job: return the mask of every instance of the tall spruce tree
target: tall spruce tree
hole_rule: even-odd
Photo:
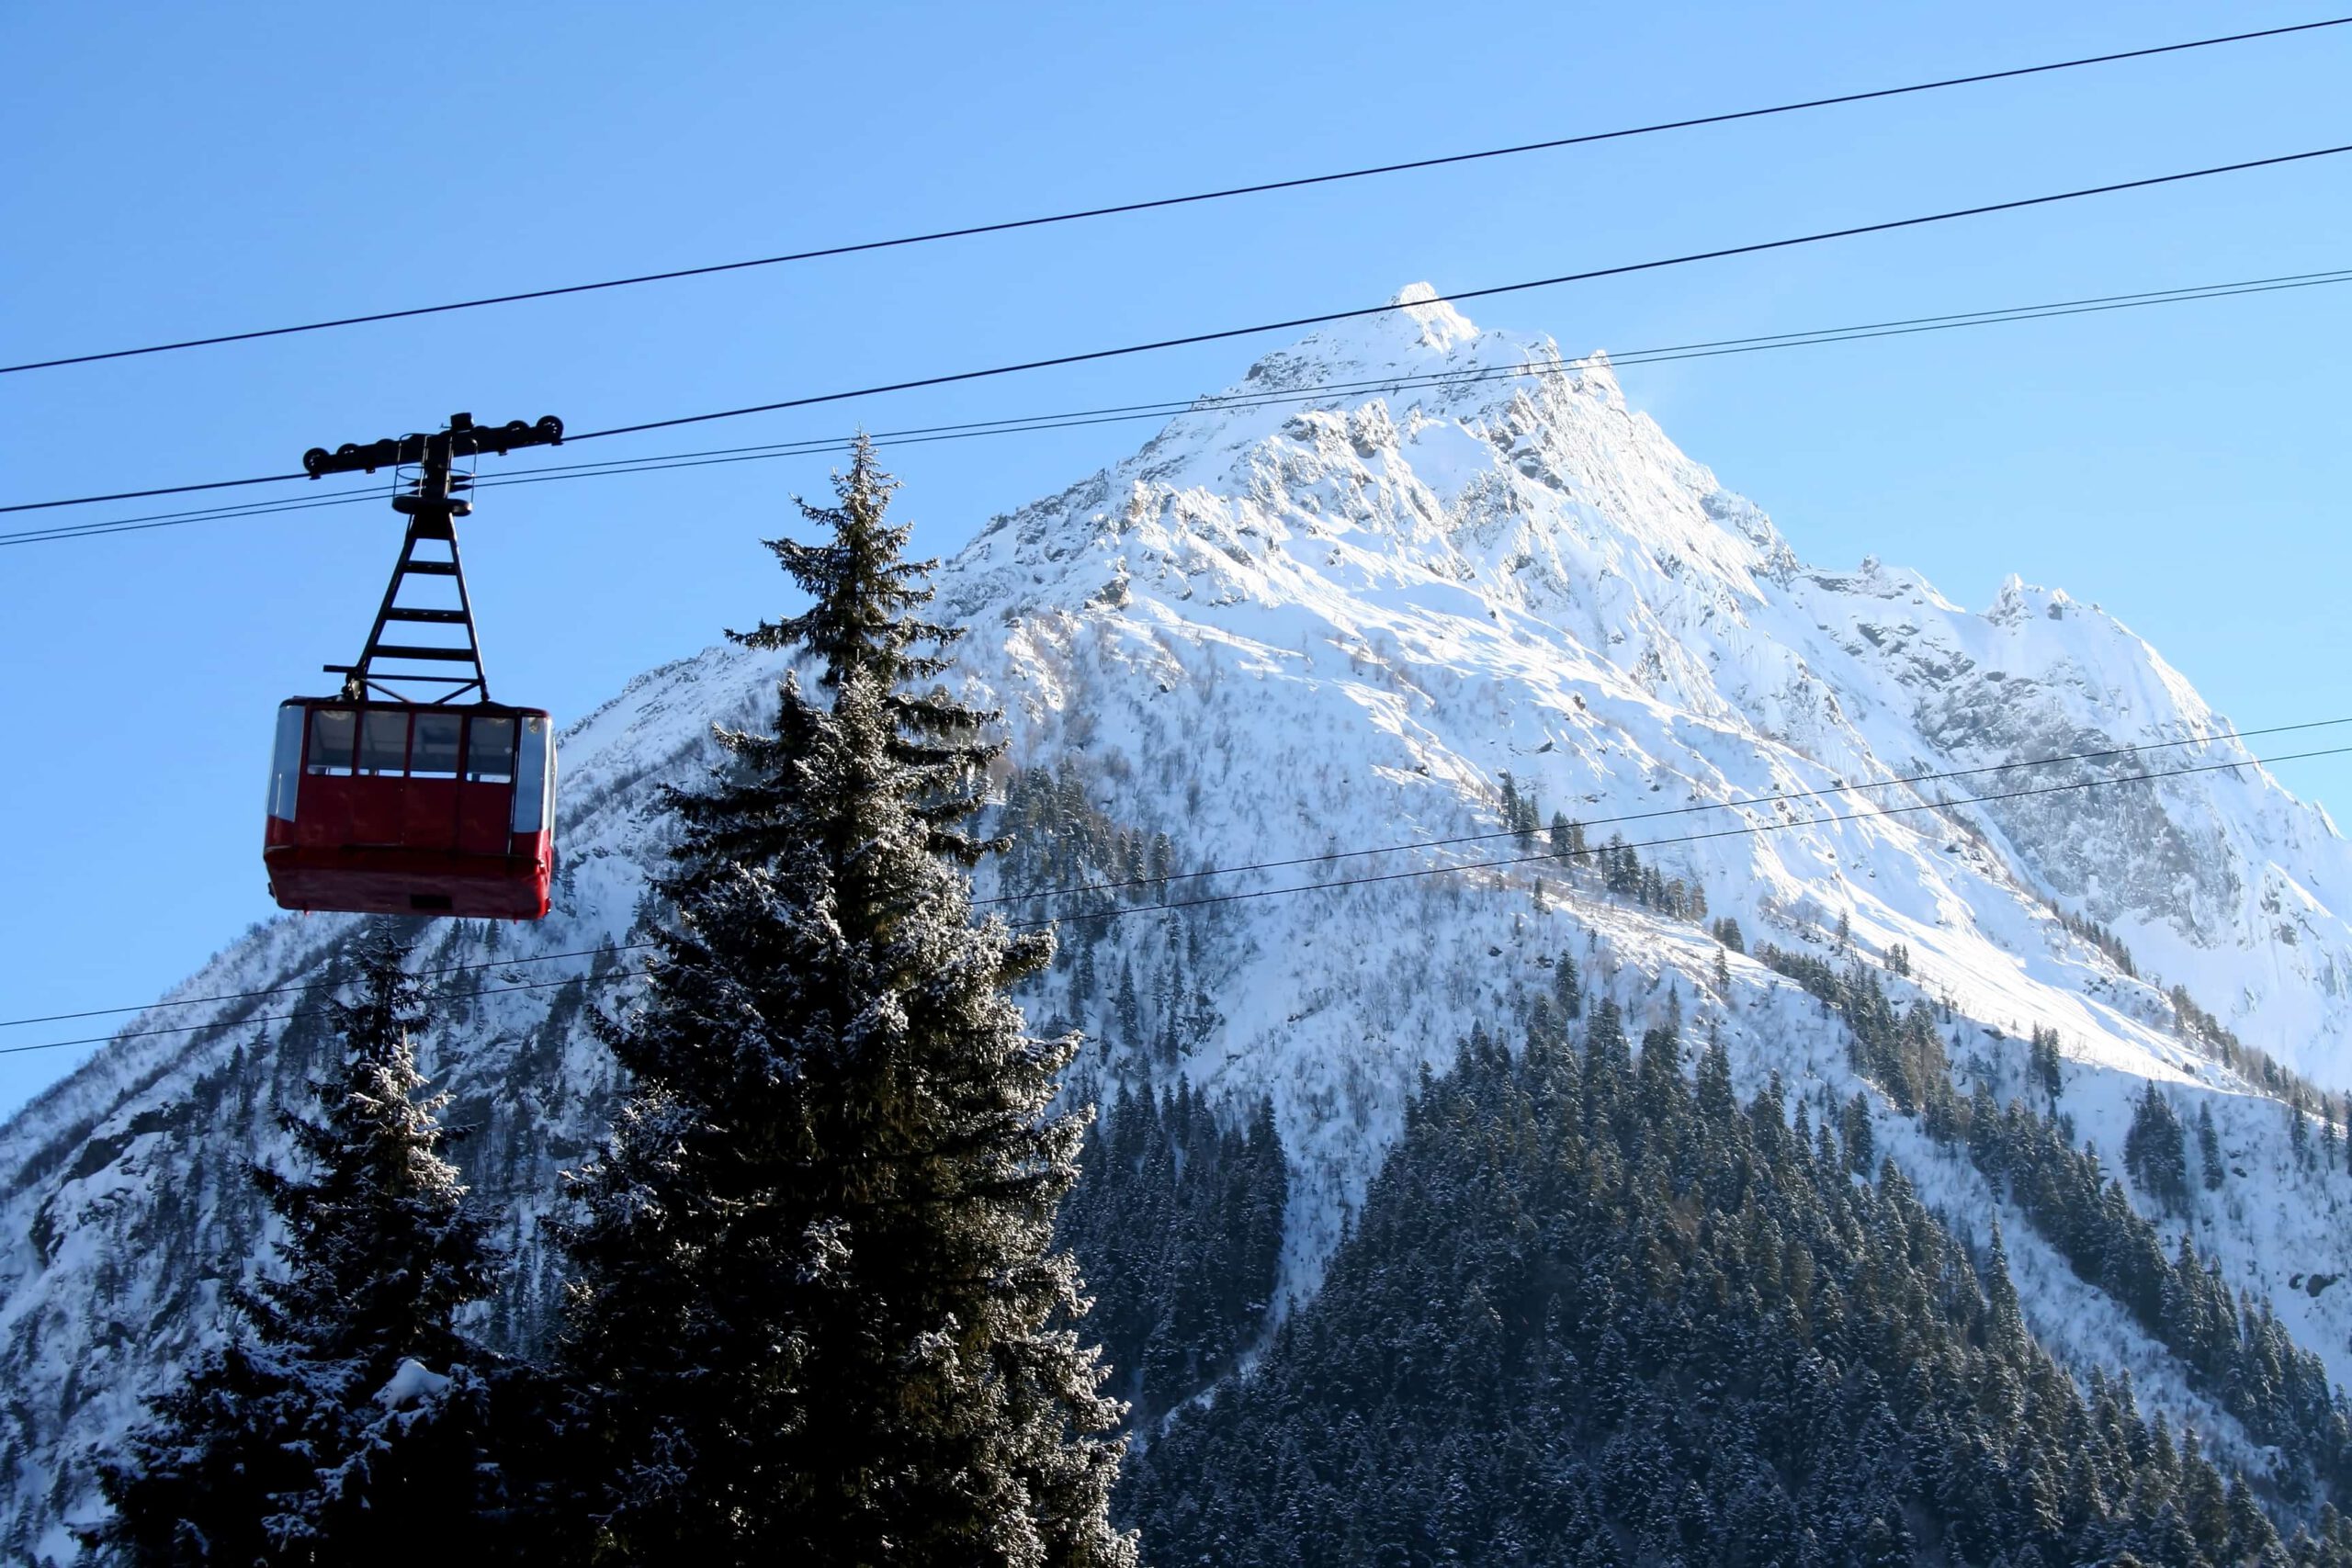
[[[812,604],[734,639],[755,649],[801,650],[820,666],[823,702],[786,675],[774,734],[718,731],[727,757],[704,791],[667,797],[683,828],[644,1003],[605,1034],[634,1084],[607,1152],[585,1174],[565,1353],[613,1465],[596,1511],[604,1557],[634,1563],[1126,1565],[1135,1542],[1110,1529],[1105,1506],[1122,1452],[1098,1358],[1068,1326],[1082,1311],[1073,1266],[1050,1246],[1055,1207],[1074,1179],[1083,1118],[1050,1106],[1076,1042],[1031,1040],[1006,987],[1049,962],[1052,939],[972,921],[967,868],[997,846],[965,834],[984,766],[999,750],[978,738],[992,716],[959,704],[936,683],[956,632],[919,618],[931,564],[903,558],[910,528],[885,521],[893,484],[861,438],[831,506],[801,509],[829,537],[769,545]]]
[[[99,1479],[116,1517],[88,1538],[98,1559],[141,1564],[366,1563],[411,1560],[418,1539],[457,1536],[509,1562],[522,1557],[512,1529],[523,1499],[493,1453],[492,1395],[510,1380],[456,1328],[458,1309],[491,1293],[492,1263],[456,1170],[442,1155],[444,1096],[428,1096],[410,1041],[426,1019],[420,986],[403,968],[407,948],[380,925],[362,941],[356,998],[330,1003],[347,1055],[340,1070],[312,1086],[324,1118],[281,1117],[309,1173],[293,1177],[261,1166],[253,1174],[283,1229],[284,1275],[231,1297],[245,1329],[162,1397]]]

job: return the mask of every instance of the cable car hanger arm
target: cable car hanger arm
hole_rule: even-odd
[[[301,468],[313,479],[335,473],[368,472],[411,464],[434,465],[436,460],[445,473],[452,457],[487,453],[503,456],[518,447],[560,445],[564,428],[561,420],[550,414],[531,424],[518,419],[498,426],[476,426],[469,412],[452,414],[448,429],[435,433],[414,433],[400,438],[385,438],[367,445],[345,443],[332,452],[323,447],[312,447],[302,456]]]
[[[391,504],[410,519],[402,547],[361,655],[353,665],[325,665],[326,672],[343,675],[345,697],[362,701],[372,690],[395,698],[401,694],[389,682],[435,684],[447,688],[433,701],[450,704],[471,692],[481,703],[492,700],[453,522],[471,512],[471,502],[457,492],[470,487],[471,476],[452,472],[456,457],[487,452],[502,455],[518,447],[560,444],[563,425],[553,414],[530,424],[519,420],[494,426],[477,426],[469,413],[458,412],[445,430],[305,452],[302,468],[312,477],[415,464],[419,476]],[[428,607],[401,602],[401,589],[411,577],[449,579],[455,590],[456,607]],[[463,645],[385,641],[387,628],[396,624],[404,626],[445,626],[462,629]],[[379,660],[411,665],[468,666],[469,674],[416,671],[379,675],[374,669]],[[420,544],[446,546],[446,553],[418,554]]]

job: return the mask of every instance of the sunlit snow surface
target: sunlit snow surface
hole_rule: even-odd
[[[1908,946],[1919,990],[1953,1002],[1962,1085],[2021,1090],[2025,1032],[2055,1025],[2070,1061],[2064,1107],[2111,1161],[2144,1078],[2211,1103],[2236,1176],[2189,1223],[2232,1279],[2269,1294],[2297,1338],[2352,1379],[2352,1281],[2309,1295],[2308,1276],[2346,1273],[2345,1174],[2301,1171],[2287,1155],[2286,1114],[2174,1043],[2159,986],[2125,978],[2043,910],[2045,895],[2116,930],[2148,976],[2183,985],[2242,1036],[2335,1088],[2352,1083],[2344,1041],[2352,858],[2326,818],[2255,768],[1889,816],[1881,807],[2254,757],[2152,649],[2094,606],[2011,581],[1983,614],[1959,609],[1908,570],[1804,567],[1769,521],[1627,407],[1603,360],[1564,361],[1551,343],[1483,333],[1417,288],[1410,310],[1317,335],[1259,362],[1235,391],[1260,395],[1335,381],[1392,384],[1313,402],[1189,412],[1124,463],[992,525],[939,579],[976,693],[1003,709],[1015,762],[1081,756],[1095,804],[1116,821],[1170,832],[1186,867],[1303,858],[1306,864],[1176,885],[1175,898],[1252,893],[1512,854],[1510,840],[1326,860],[1326,853],[1493,831],[1503,770],[1542,802],[1647,849],[1758,940],[1823,952],[1841,913],[1863,954]],[[1424,1065],[1442,1068],[1474,1019],[1506,1027],[1563,948],[1643,1021],[1679,1002],[1689,1035],[1719,1026],[1747,1089],[1774,1069],[1818,1111],[1852,1094],[1840,1032],[1807,997],[1746,959],[1714,995],[1714,947],[1698,929],[1566,890],[1557,868],[1521,866],[1237,900],[1203,918],[1205,979],[1225,1021],[1182,1066],[1211,1093],[1271,1094],[1296,1162],[1286,1280],[1310,1292]],[[85,1461],[217,1325],[220,1283],[266,1255],[243,1165],[284,1154],[272,1118],[300,1089],[260,1019],[310,1005],[301,995],[148,1014],[128,1029],[217,1020],[220,1029],[124,1040],[24,1111],[0,1136],[1,1556],[72,1555],[62,1522],[91,1512]],[[710,723],[759,723],[781,662],[724,647],[650,671],[564,737],[564,863],[555,915],[532,929],[443,925],[420,948],[420,965],[471,964],[484,987],[535,986],[589,965],[521,960],[627,940],[662,841],[653,785],[694,779]],[[444,1014],[426,1053],[476,1132],[458,1151],[515,1255],[509,1292],[483,1320],[493,1337],[528,1342],[560,1268],[539,1237],[566,1168],[598,1139],[613,1076],[570,990],[493,990]],[[2031,1323],[2065,1357],[2130,1370],[2144,1396],[2196,1421],[2230,1457],[2255,1463],[2233,1423],[2186,1394],[2165,1355],[2010,1216],[2004,1226]],[[308,979],[350,928],[322,917],[249,932],[177,993],[201,997]],[[1992,1206],[1974,1172],[1888,1117],[1879,1137],[1963,1233],[1984,1238]],[[1866,782],[2152,741],[2189,741],[2134,757],[1863,791]],[[1165,938],[1162,915],[1119,919],[1107,941],[1148,974]],[[1081,1069],[1091,1085],[1137,1068],[1096,1043]],[[1035,1016],[1071,1015],[1062,971],[1035,1002]],[[1819,790],[1823,797],[1694,812],[1715,802]],[[589,987],[592,1005],[627,1006],[626,977]],[[2278,738],[2274,751],[2331,743],[2326,731]],[[910,515],[937,514],[946,498],[907,497]]]

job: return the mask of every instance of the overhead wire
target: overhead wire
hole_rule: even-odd
[[[59,525],[0,534],[0,546],[28,545],[102,536],[114,533],[135,533],[198,523],[226,521],[374,502],[389,502],[391,493],[381,487],[356,491],[346,490],[321,495],[157,513],[71,525]]]
[[[1735,352],[1751,352],[1763,348],[1802,346],[1819,342],[1852,341],[1858,338],[1921,331],[1946,330],[1953,326],[1990,324],[2003,321],[2034,319],[2046,315],[2079,313],[2087,310],[2130,308],[2139,305],[2174,302],[2343,281],[2352,274],[2340,272],[2288,276],[2283,277],[2251,280],[2237,284],[2208,286],[2126,296],[2114,296],[1992,311],[1962,312],[1939,317],[1915,318],[1898,321],[1865,324],[1861,327],[1817,330],[1805,333],[1775,334],[1762,338],[1726,340],[1655,351],[1644,351],[1615,356],[1613,364],[1653,362],[1668,357],[1684,357]],[[1261,398],[1245,395],[1224,399],[1196,399],[1180,405],[1171,403],[1136,405],[1071,414],[981,422],[966,426],[929,427],[886,436],[880,439],[941,439],[979,434],[1002,434],[1035,428],[1053,428],[1073,423],[1092,423],[1110,418],[1159,417],[1195,409],[1262,402],[1311,400],[1346,387],[1376,387],[1413,382],[1455,382],[1568,369],[1581,361],[1550,360],[1474,372],[1442,372],[1420,378],[1378,378],[1359,383],[1329,385],[1301,391],[1292,390]],[[485,479],[483,484],[519,483],[569,477],[594,477],[600,473],[639,471],[673,467],[694,466],[701,462],[793,454],[835,445],[834,437],[820,441],[784,444],[769,447],[724,449],[715,452],[675,454],[650,459],[617,459],[608,462],[560,466],[548,470],[530,470]],[[379,492],[370,488],[363,491],[343,492],[324,498],[306,498],[291,502],[201,510],[191,513],[143,519],[114,520],[79,529],[36,530],[18,535],[0,536],[0,543],[21,543],[53,537],[71,537],[96,531],[125,531],[137,526],[224,516],[249,515],[266,512],[287,511],[334,504],[345,504],[374,498]],[[1853,789],[1925,781],[1940,776],[1951,776],[2036,765],[2032,762],[1996,764],[1983,769],[1961,770],[1951,775],[1923,774],[1912,778],[1869,782],[1861,784],[1838,786],[1838,790],[1803,792],[1779,798],[1793,798]],[[1332,852],[1320,855],[1253,866],[1219,868],[1149,881],[1170,881],[1293,864],[1337,858]],[[1024,900],[1119,886],[1129,884],[1107,884],[1071,889],[1035,891],[1020,894],[997,896],[975,902],[990,904]],[[0,1021],[0,1027],[130,1010],[150,1010],[155,1006],[194,1004],[186,1002],[146,1004],[138,1009],[102,1009],[82,1013],[50,1015],[46,1018]],[[1425,848],[1502,836],[1498,833],[1405,845],[1385,846],[1379,849],[1337,852],[1338,855],[1387,852],[1408,848]],[[84,499],[120,499],[134,496],[223,488],[268,480],[237,480],[181,487],[166,491],[120,492],[115,497]],[[2235,169],[2313,157],[2352,149],[2337,148],[2226,167]],[[2100,191],[2127,188],[2226,170],[2209,170],[2097,188]],[[1116,913],[1141,912],[1157,908],[1189,908],[1200,903],[1222,902],[1241,895],[1226,895],[1172,905],[1144,906],[1142,910],[1123,910]],[[1404,301],[1386,306],[1340,313],[1317,320],[1333,320],[1404,308]],[[1971,211],[2000,210],[2004,208],[2067,198],[2061,197],[2033,198]],[[9,1051],[54,1048],[92,1041],[50,1042],[42,1045],[6,1048]],[[1719,809],[1748,803],[1736,802],[1709,803],[1676,810]],[[2044,761],[2079,760],[2143,749],[2126,748],[2098,753],[2086,753],[2074,759],[2052,759]],[[1542,282],[1449,297],[1460,299],[1520,288],[1544,286]],[[69,504],[74,502],[28,503],[0,510],[28,510],[38,506]],[[1898,220],[1893,225],[1875,225],[1871,228],[1896,227],[1937,219]],[[2260,759],[2250,762],[2214,764],[2217,768],[2260,764]],[[2276,727],[2279,728],[2295,728],[2344,721],[2313,721],[2313,725]],[[1430,868],[1429,874],[1441,870],[1476,869],[1469,866]],[[624,430],[588,433],[590,436],[628,433]],[[499,961],[507,963],[538,961],[558,955],[541,955],[537,959]],[[2040,790],[1982,798],[2011,798],[2016,794],[2047,793]],[[695,423],[702,419],[727,415],[709,415],[675,423]],[[1318,887],[1348,884],[1325,882],[1310,885]],[[1675,814],[1667,812],[1635,814],[1641,817]],[[1764,249],[1778,244],[1805,242],[1770,242]],[[2332,755],[2335,752],[2314,752],[2298,756]],[[305,987],[280,987],[266,994]],[[1370,880],[1393,880],[1397,874]],[[2193,742],[2151,743],[2176,746]],[[2079,784],[2055,787],[2070,788],[2084,787]],[[1283,325],[1308,324],[1305,320]],[[1265,889],[1246,896],[1264,896]],[[2202,772],[2208,769],[2191,769],[2179,772]],[[2276,731],[2246,731],[2247,735]],[[2098,194],[2094,192],[2067,193],[2068,195]],[[1721,834],[1710,834],[1698,837],[1717,837]],[[1887,808],[1908,810],[1921,807]],[[1510,861],[1487,863],[1504,864]],[[1669,263],[1639,265],[1673,265]],[[501,988],[535,988],[530,987]],[[1871,231],[1866,230],[1841,232]]]
[[[1582,823],[1588,829],[1713,810],[1747,809],[1877,789],[2089,761],[2352,723],[2346,716],[1857,783],[1624,814]],[[1642,850],[1992,802],[2352,753],[2352,745],[2260,758],[2245,758],[2184,767],[1778,821],[1632,842],[1623,847]],[[1448,863],[1384,874],[1068,913],[1018,930],[1041,931],[1058,923],[1174,911],[1248,899],[1580,858],[1599,853],[1602,845],[1547,852],[1492,860]],[[1472,835],[1351,849],[1116,882],[1084,884],[972,899],[974,908],[1082,895],[1219,875],[1235,875],[1354,857],[1442,848],[1517,835],[1505,829]],[[322,980],[202,997],[0,1021],[0,1029],[176,1007],[233,1003],[332,987],[339,982]],[[321,1009],[278,1015],[119,1032],[113,1034],[0,1048],[0,1055],[323,1015]],[[600,958],[650,948],[654,942],[639,942],[411,970],[418,978],[578,957]],[[571,976],[546,981],[446,992],[443,999],[458,999],[616,976],[609,971],[605,976]]]
[[[123,1006],[107,1007],[0,1021],[0,1029],[129,1013],[141,1013],[160,1008],[212,1005],[255,999],[337,987],[342,981],[322,979],[205,996]],[[628,943],[515,956],[452,964],[426,965],[408,972],[416,976],[437,976],[625,952],[650,944]]]
[[[2075,781],[1982,795],[1758,824],[1631,842],[1618,847],[1638,851],[1973,805],[2115,786],[2247,767],[2266,767],[2288,761],[2352,754],[2352,745],[2098,779]],[[1567,861],[1599,854],[1600,845],[1578,851],[1544,851],[1526,855],[1426,866],[1263,889],[1251,889],[1066,915],[1015,931],[1040,933],[1062,923],[1113,919],[1267,898]],[[327,1016],[327,1010],[313,1010],[263,1018],[130,1031],[110,1035],[0,1048],[0,1055],[139,1038]],[[601,976],[579,976],[455,993],[441,999],[458,999],[599,980],[642,977],[645,970],[614,971]]]
[[[1594,828],[1713,810],[1749,808],[1872,789],[1914,785],[1997,773],[2052,766],[2342,726],[2352,723],[2351,716],[2210,733],[2206,735],[2018,760],[1962,769],[1936,771],[1769,795],[1696,803],[1590,819],[1580,825]],[[1219,875],[1238,874],[1340,859],[1451,846],[1515,836],[1516,829],[1506,828],[1469,835],[1323,852],[1310,856],[1221,865],[1193,872],[1024,890],[972,899],[975,907],[1038,900]],[[331,980],[0,1021],[0,1029],[147,1010],[157,1008],[219,1004],[331,987],[339,982]],[[434,976],[630,951],[652,944],[639,942],[424,967],[410,972],[417,976]]]
[[[1405,300],[1308,314],[1101,349],[1037,358],[979,369],[922,377],[729,409],[613,426],[566,436],[568,441],[593,440],[978,380],[1363,319],[1433,304],[1452,304],[1924,226],[2351,153],[2352,142],[2119,182],[1727,246]]]
[[[1599,364],[1627,367],[2208,300],[2351,283],[2352,268],[2347,268],[1789,332],[1566,358],[1520,361],[1508,366],[1318,383],[1261,392],[1239,392],[870,433],[876,446],[899,446],[1180,416],[1186,413],[1306,403],[1356,391],[1461,385],[1584,369]],[[528,468],[477,479],[476,489],[777,459],[840,450],[852,437],[842,434],[757,445]],[[330,494],[153,513],[0,533],[0,547],[51,542],[381,500],[381,486],[339,490]]]
[[[982,367],[567,434],[569,444],[953,385],[1377,316],[1437,304],[1456,303],[1912,228],[2341,155],[2352,150],[2348,143],[2131,180],[1695,252],[1411,299],[1403,299]],[[285,475],[0,505],[0,513],[52,509],[101,502],[297,479],[303,475]]]
[[[1183,195],[1126,201],[1036,216],[939,229],[881,240],[837,243],[777,254],[674,268],[582,283],[526,289],[464,299],[0,365],[3,375],[234,344],[724,274],[1174,208],[1755,119],[2323,30],[2352,23],[2352,16],[2335,17],[1860,91],[1473,151],[1227,186]]]
[[[0,512],[25,512],[211,491],[294,481],[311,477],[305,473],[296,472],[258,476],[241,479],[190,483],[0,506]]]
[[[1907,786],[2179,748],[2352,724],[2352,716],[2309,721],[1965,768],[1916,773],[1712,802],[1695,802],[1577,822],[1582,829],[1600,828],[1716,810],[1747,809],[1870,790]],[[995,895],[971,900],[976,907],[1017,903],[1276,869],[1408,851],[1444,848],[1520,836],[1521,829],[1507,827],[1476,833],[1360,848],[1329,850],[1314,854],[1184,872]]]
[[[1730,828],[1626,843],[1620,848],[1637,851],[1863,820],[1871,818],[2159,780],[2244,767],[2352,754],[2351,745],[2265,758],[2204,764],[2150,773],[2022,788],[2015,790]],[[1264,889],[1251,889],[1067,915],[1022,930],[1043,931],[1059,923],[1122,919],[1134,915],[1166,912],[1303,893],[1385,884],[1458,873],[1496,870],[1580,858],[1600,853],[1600,845],[1580,851],[1551,851],[1484,861],[1455,863]]]
[[[196,1032],[209,1029],[233,1029],[254,1024],[285,1022],[330,1016],[328,1009],[313,1009],[231,1021],[122,1032],[111,1035],[0,1047],[0,1055],[19,1054],[79,1045],[102,1044],[117,1041],[167,1034]],[[541,989],[584,982],[590,976],[570,976],[547,980],[482,987],[470,991],[445,993],[434,1000],[448,1001],[504,993]],[[634,976],[642,971],[631,971],[625,974],[608,973],[600,979]]]

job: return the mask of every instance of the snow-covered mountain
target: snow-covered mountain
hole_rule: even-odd
[[[1806,567],[1769,520],[1627,406],[1603,358],[1566,361],[1550,342],[1481,332],[1418,287],[1403,309],[1274,352],[1119,464],[992,524],[939,575],[941,617],[967,626],[965,678],[1004,712],[1012,767],[1058,769],[1101,820],[1168,839],[1177,870],[1258,866],[1103,899],[1123,912],[1069,928],[1089,962],[1058,966],[1030,999],[1034,1015],[1087,1030],[1086,1084],[1167,1072],[1080,976],[1136,975],[1142,1031],[1174,1039],[1194,1088],[1241,1103],[1269,1094],[1295,1170],[1285,1250],[1288,1290],[1310,1292],[1425,1066],[1443,1067],[1474,1019],[1507,1032],[1565,951],[1638,1018],[1669,1008],[1723,1034],[1747,1090],[1774,1072],[1818,1113],[1857,1090],[1838,1028],[1790,980],[1719,947],[1698,922],[1615,898],[1557,863],[1486,864],[1526,852],[1498,831],[1505,791],[1627,841],[1758,942],[1832,958],[1908,956],[1890,988],[1946,1002],[1955,1074],[2024,1094],[2030,1030],[2058,1031],[2076,1135],[2114,1152],[2146,1081],[2214,1118],[2233,1176],[2164,1224],[2274,1304],[2297,1339],[2352,1382],[2352,1285],[2340,1213],[2352,1177],[2297,1156],[2281,1105],[2180,1036],[2172,986],[2243,1038],[2332,1089],[2351,1085],[2352,853],[2326,818],[2247,762],[2253,753],[2151,648],[2096,607],[2011,580],[1981,613],[1873,558],[1841,572]],[[218,1324],[222,1285],[264,1263],[270,1241],[243,1169],[284,1149],[277,1125],[324,1043],[301,993],[160,1008],[0,1132],[0,1557],[70,1556],[64,1523],[91,1510],[87,1461]],[[654,785],[696,776],[711,723],[761,723],[780,661],[726,646],[650,671],[563,737],[565,862],[555,914],[528,930],[440,921],[417,955],[454,987],[426,1053],[474,1133],[458,1151],[516,1261],[486,1331],[526,1348],[540,1334],[560,1266],[540,1237],[564,1168],[597,1142],[615,1084],[585,1012],[626,1006],[645,884],[665,844]],[[2032,1325],[2063,1357],[2131,1371],[2144,1399],[2193,1418],[2224,1455],[2264,1462],[2233,1418],[2193,1393],[2160,1346],[2012,1214],[2007,1238]],[[354,928],[323,918],[254,929],[166,1000],[297,985],[322,975]],[[1965,1234],[2000,1208],[1974,1168],[1882,1102],[1880,1141]],[[1203,997],[1172,1032],[1154,979],[1179,970]],[[1019,919],[1076,912],[1066,899],[1007,903]],[[2058,791],[2044,786],[2169,771],[2149,783]],[[2045,768],[1994,765],[2154,746]]]

